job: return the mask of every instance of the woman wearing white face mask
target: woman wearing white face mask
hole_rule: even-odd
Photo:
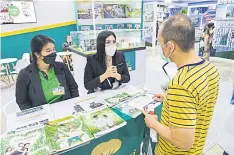
[[[204,30],[204,54],[203,58],[209,61],[210,56],[212,49],[212,43],[214,28],[214,23],[210,23],[208,24],[207,24]]]
[[[130,81],[130,77],[126,63],[125,58],[122,52],[118,51],[117,50],[116,41],[116,37],[114,33],[110,31],[103,31],[98,35],[97,40],[97,53],[94,55],[88,57],[84,75],[84,85],[87,90],[89,90],[88,93],[92,93],[99,90],[112,89],[117,87],[123,83],[126,83]]]

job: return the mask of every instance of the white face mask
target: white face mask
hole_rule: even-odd
[[[115,53],[117,48],[116,45],[113,45],[105,47],[105,49],[106,55],[110,56],[114,56]]]

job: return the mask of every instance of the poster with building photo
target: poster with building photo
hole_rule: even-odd
[[[113,25],[105,25],[106,30],[112,30],[113,29]]]
[[[96,25],[95,28],[97,30],[102,30],[102,25]]]
[[[234,51],[234,20],[230,20],[230,21],[225,20],[223,21],[217,21],[216,24],[216,28],[215,33],[213,39],[213,46],[217,51]]]
[[[125,28],[124,24],[118,24],[117,27],[117,29],[124,29]]]
[[[95,16],[96,19],[103,19],[104,17],[103,4],[94,4],[94,8]]]
[[[172,16],[178,14],[186,14],[187,16],[187,7],[173,7],[175,8],[170,8],[169,16]]]
[[[153,22],[154,18],[154,5],[153,4],[149,4],[145,3],[144,5],[144,9],[143,20],[146,22]]]
[[[126,18],[125,11],[125,5],[117,4],[104,4],[103,6],[104,14],[104,18]]]
[[[34,6],[34,2],[30,1],[1,1],[0,4],[1,9],[0,16],[1,20],[1,24],[7,24],[30,23],[37,22],[36,17]]]
[[[226,19],[227,18],[233,18],[234,20],[234,5],[227,5]]]
[[[90,26],[81,26],[81,31],[89,31],[90,30]]]
[[[89,3],[81,3],[77,1],[77,11],[78,19],[92,19],[93,17],[92,7],[92,3],[91,2]]]
[[[205,7],[199,7],[195,6],[197,7],[189,7],[188,14],[192,21],[194,27],[200,27],[202,19],[202,15],[208,10],[208,7],[204,6]]]
[[[140,1],[136,1],[136,2],[125,6],[126,16],[126,18],[140,18],[141,16],[141,5]]]
[[[144,38],[151,38],[152,41],[153,29],[153,22],[147,22],[145,23],[144,24],[144,31],[143,35],[144,33]]]
[[[226,8],[227,10],[226,5],[222,4],[218,4],[220,5],[217,5],[216,9],[217,15],[216,13],[216,18],[214,19],[219,20],[221,20],[226,18],[226,10],[227,12]]]

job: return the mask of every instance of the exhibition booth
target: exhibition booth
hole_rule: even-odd
[[[215,29],[213,40],[214,51],[212,56],[234,59],[234,4],[225,1],[187,2],[165,2],[149,0],[89,0],[79,0],[71,2],[9,1],[1,2],[1,26],[6,31],[1,33],[1,40],[2,44],[0,66],[1,64],[1,135],[1,155],[21,154],[44,155],[50,154],[87,155],[100,155],[104,154],[123,155],[153,155],[158,138],[153,136],[152,131],[145,124],[142,110],[146,109],[157,115],[160,121],[163,104],[152,100],[153,94],[160,92],[165,92],[170,78],[174,76],[177,70],[173,63],[167,66],[168,76],[162,69],[163,62],[149,62],[151,55],[156,56],[160,47],[157,40],[159,27],[162,22],[169,17],[181,13],[187,15],[191,18],[196,31],[195,35],[196,39],[195,48],[198,55],[202,57],[204,53],[204,42],[203,31],[206,24],[214,21]],[[30,52],[30,39],[37,34],[44,34],[55,39],[55,46],[57,54],[56,60],[65,63],[71,72],[78,86],[80,97],[70,99],[52,104],[47,104],[21,111],[16,103],[15,94],[15,84],[19,71],[31,63]],[[84,86],[84,72],[88,57],[97,53],[97,38],[101,31],[112,31],[116,36],[116,42],[117,50],[123,53],[130,76],[130,82],[117,88],[88,94]],[[233,83],[221,80],[218,99],[203,152],[207,155],[212,155],[213,151],[226,152],[230,155],[234,154],[233,143],[234,145],[233,125],[232,120],[234,116],[234,87]],[[66,42],[66,35],[72,36],[68,51],[63,50],[61,45]],[[57,16],[49,14],[50,6],[58,7]],[[52,24],[49,19],[54,20],[61,19]],[[21,24],[26,26],[18,29]],[[65,24],[63,18],[67,18]],[[63,23],[57,25],[54,23]]]

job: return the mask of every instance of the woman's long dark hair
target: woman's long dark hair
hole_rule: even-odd
[[[105,48],[106,38],[108,38],[110,36],[114,36],[115,40],[116,39],[116,35],[111,31],[104,31],[100,32],[97,38],[97,51],[96,55],[99,63],[103,68],[106,68],[106,64],[105,61],[106,55]],[[113,56],[113,60],[115,60],[116,54]]]

